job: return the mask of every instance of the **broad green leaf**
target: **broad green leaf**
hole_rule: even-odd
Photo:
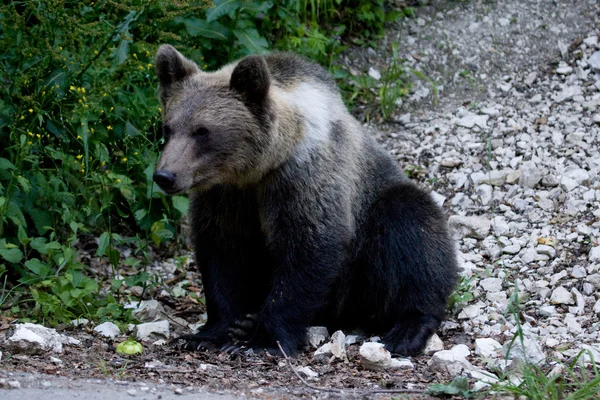
[[[119,263],[120,256],[120,252],[118,250],[114,249],[109,249],[108,251],[108,255],[110,263],[114,266],[117,266]]]
[[[6,202],[6,198],[4,197],[0,197],[0,207],[2,207]]]
[[[96,252],[96,256],[103,256],[105,253],[108,246],[110,242],[110,236],[109,232],[105,232],[100,236],[99,241],[98,248]]]
[[[207,21],[196,18],[186,18],[184,19],[179,17],[175,19],[175,23],[183,23],[185,26],[188,33],[192,36],[200,36],[217,40],[226,41],[230,35],[230,30],[216,21],[209,23]]]
[[[23,257],[21,250],[17,248],[18,249],[0,249],[0,256],[1,256],[7,261],[12,263],[16,263],[20,262]]]
[[[29,181],[29,180],[22,176],[18,176],[17,179],[20,185],[25,193],[29,193],[31,189],[31,184]]]
[[[189,207],[189,200],[187,197],[181,196],[173,196],[172,200],[174,208],[180,212],[182,214],[187,214]]]
[[[45,277],[49,275],[50,270],[49,266],[43,263],[38,259],[37,258],[33,258],[25,262],[25,266],[32,272],[37,275],[41,277]]]
[[[135,212],[134,215],[136,219],[136,221],[140,222],[147,214],[147,211],[144,209],[140,209]]]
[[[17,236],[19,240],[19,242],[23,245],[27,245],[30,241],[30,239],[28,238],[24,228],[20,225],[18,228],[17,232]]]
[[[241,45],[251,53],[263,53],[267,51],[268,47],[268,43],[266,39],[259,34],[255,29],[251,29],[237,30],[232,31],[236,37]]]
[[[215,7],[211,8],[206,11],[206,21],[210,22],[215,20],[226,14],[227,14],[231,17],[233,17],[235,11],[239,9],[242,4],[242,0],[214,0]]]
[[[31,241],[30,246],[41,254],[46,255],[48,252],[46,248],[46,244],[47,240],[45,238],[41,237],[36,237]]]
[[[4,158],[0,158],[0,170],[14,169],[15,167],[8,159]]]

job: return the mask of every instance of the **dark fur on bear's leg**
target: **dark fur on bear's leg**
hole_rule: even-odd
[[[401,322],[396,325],[392,330],[387,333],[383,340],[386,347],[391,352],[406,356],[411,356],[418,355],[424,348],[430,336],[436,331],[440,324],[440,320],[436,317],[428,315],[422,316],[404,316]]]
[[[366,227],[362,269],[356,277],[360,283],[355,286],[363,294],[357,293],[366,310],[378,310],[379,314],[375,321],[378,327],[390,329],[383,341],[390,351],[404,355],[416,355],[423,349],[430,336],[435,332],[444,316],[448,297],[451,293],[457,280],[457,270],[454,246],[447,232],[446,223],[439,208],[428,195],[412,183],[401,183],[392,187],[382,194],[372,208]]]

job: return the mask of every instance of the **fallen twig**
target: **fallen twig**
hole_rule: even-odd
[[[382,394],[386,393],[391,394],[421,394],[425,392],[423,389],[350,389],[328,388],[316,386],[309,383],[298,373],[291,363],[290,359],[287,355],[278,341],[277,340],[277,344],[285,359],[287,364],[292,371],[306,387],[315,390],[320,391],[340,393],[349,392],[362,395],[367,394]]]

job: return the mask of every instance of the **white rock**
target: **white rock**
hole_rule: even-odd
[[[552,317],[556,316],[557,311],[555,306],[543,306],[538,309],[538,313],[540,316],[547,317]]]
[[[145,322],[151,322],[156,320],[159,318],[164,317],[165,311],[161,303],[156,300],[145,300],[138,303],[132,303],[135,307],[131,314],[140,321]]]
[[[483,108],[481,111],[482,113],[491,117],[495,117],[500,115],[500,111],[497,108],[493,107],[489,107],[487,108]]]
[[[346,352],[345,347],[345,340],[346,338],[344,334],[340,329],[332,334],[331,339],[331,353],[337,358],[343,360],[347,360]]]
[[[530,163],[525,163],[521,169],[521,174],[519,180],[519,184],[524,187],[531,188],[535,188],[540,181],[544,177],[542,172],[534,163],[528,162]]]
[[[320,347],[314,352],[313,356],[316,361],[322,361],[320,362],[328,361],[333,355],[332,351],[331,350],[332,346],[331,342],[327,342],[329,343],[326,343]]]
[[[369,76],[378,81],[379,80],[381,79],[381,74],[377,69],[373,67],[369,67],[368,74]]]
[[[594,305],[593,308],[594,313],[599,314],[600,314],[600,299],[598,299]]]
[[[588,58],[587,62],[588,64],[593,70],[600,71],[600,51],[596,51]]]
[[[583,330],[583,329],[580,323],[579,323],[574,315],[570,313],[567,313],[564,319],[564,322],[567,327],[569,331],[576,335],[582,334]]]
[[[48,351],[52,352],[61,353],[63,348],[63,344],[71,344],[76,345],[81,343],[77,340],[58,333],[55,329],[45,327],[41,325],[29,323],[15,325],[15,332],[5,343],[7,349],[13,353],[17,354],[21,353],[28,354],[41,354]]]
[[[136,335],[137,339],[142,340],[148,339],[151,335],[155,334],[169,338],[170,332],[170,325],[168,320],[162,320],[164,321],[149,322],[140,324],[135,326]]]
[[[480,338],[475,340],[475,353],[483,357],[488,357],[493,358],[497,357],[501,353],[502,347],[500,343],[493,339],[489,338]]]
[[[597,46],[598,44],[598,37],[597,35],[593,35],[583,39],[583,43],[584,43],[588,46],[593,48]]]
[[[104,323],[97,325],[94,329],[94,331],[98,333],[102,336],[109,338],[115,338],[121,334],[119,327],[115,324],[111,322],[104,322]]]
[[[530,87],[537,78],[537,74],[536,72],[532,72],[528,74],[524,82]],[[537,102],[541,101],[541,95],[537,95],[535,96],[539,96],[539,100],[535,101]]]
[[[445,373],[453,376],[457,376],[461,374],[465,371],[469,371],[473,369],[473,366],[465,359],[470,353],[466,345],[457,345],[449,350],[444,350],[436,352],[428,362],[428,365],[431,371],[436,372]]]
[[[444,344],[437,334],[434,333],[429,339],[423,351],[424,354],[430,354],[434,353],[438,351],[444,350]]]
[[[550,302],[553,304],[573,304],[573,300],[572,295],[569,291],[562,286],[560,286],[553,290],[551,295]]]
[[[556,69],[556,73],[562,75],[567,75],[573,72],[573,68],[569,66],[562,66]]]
[[[308,340],[311,345],[316,348],[322,343],[326,341],[329,336],[329,333],[326,327],[322,326],[313,326],[308,329]]]
[[[589,262],[594,263],[599,263],[600,261],[600,246],[595,246],[590,249],[589,256]]]
[[[478,239],[483,239],[488,235],[491,227],[491,222],[488,218],[479,216],[464,216],[454,215],[449,217],[448,224],[451,230],[458,238],[466,237],[470,237]]]
[[[306,378],[317,378],[319,374],[311,369],[310,367],[306,366],[302,367],[298,367],[296,370],[299,374]]]
[[[558,103],[565,102],[563,101],[569,100],[576,96],[581,94],[581,87],[576,85],[577,86],[567,86],[559,93],[555,96],[555,101]]]
[[[505,27],[509,25],[510,24],[510,20],[506,18],[499,18],[497,21],[500,26]]]
[[[574,168],[576,169],[571,169],[566,171],[563,176],[574,180],[578,183],[580,184],[584,184],[588,182],[590,178],[590,176],[589,172],[583,169],[579,168]]]
[[[502,279],[498,278],[485,278],[480,281],[479,284],[486,292],[500,292],[502,289]]]
[[[520,337],[517,337],[511,345],[511,341],[506,342],[503,347],[503,354],[508,354],[507,359],[511,360],[518,359],[539,365],[546,361],[546,357],[539,343],[535,340],[525,336],[522,343]]]
[[[473,319],[480,315],[481,313],[482,306],[478,304],[472,304],[474,305],[469,305],[463,308],[461,312],[459,313],[458,318],[459,319]]]
[[[574,266],[570,275],[572,277],[577,279],[584,278],[588,275],[587,274],[584,267],[580,266],[576,265],[577,266]]]
[[[405,368],[414,367],[412,363],[408,364],[406,361],[400,360],[393,360],[390,352],[385,349],[383,344],[379,343],[367,342],[360,346],[359,352],[361,361],[361,365],[368,369],[378,371],[391,368]]]
[[[537,253],[540,254],[546,255],[551,258],[557,257],[556,256],[556,251],[552,246],[544,245],[538,245],[536,248]]]
[[[478,126],[483,129],[487,127],[487,122],[490,116],[487,115],[483,115],[469,114],[457,120],[456,125],[467,128],[473,128],[474,126]]]
[[[570,192],[579,187],[579,183],[573,179],[563,176],[561,179],[560,184],[561,188],[566,192]]]

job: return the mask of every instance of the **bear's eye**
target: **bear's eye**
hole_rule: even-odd
[[[171,131],[170,127],[167,125],[163,125],[163,137],[165,141],[168,141],[170,137],[172,132]]]
[[[195,132],[194,130],[193,136],[196,137],[207,136],[210,132],[207,128],[201,127],[202,128],[198,128]]]

